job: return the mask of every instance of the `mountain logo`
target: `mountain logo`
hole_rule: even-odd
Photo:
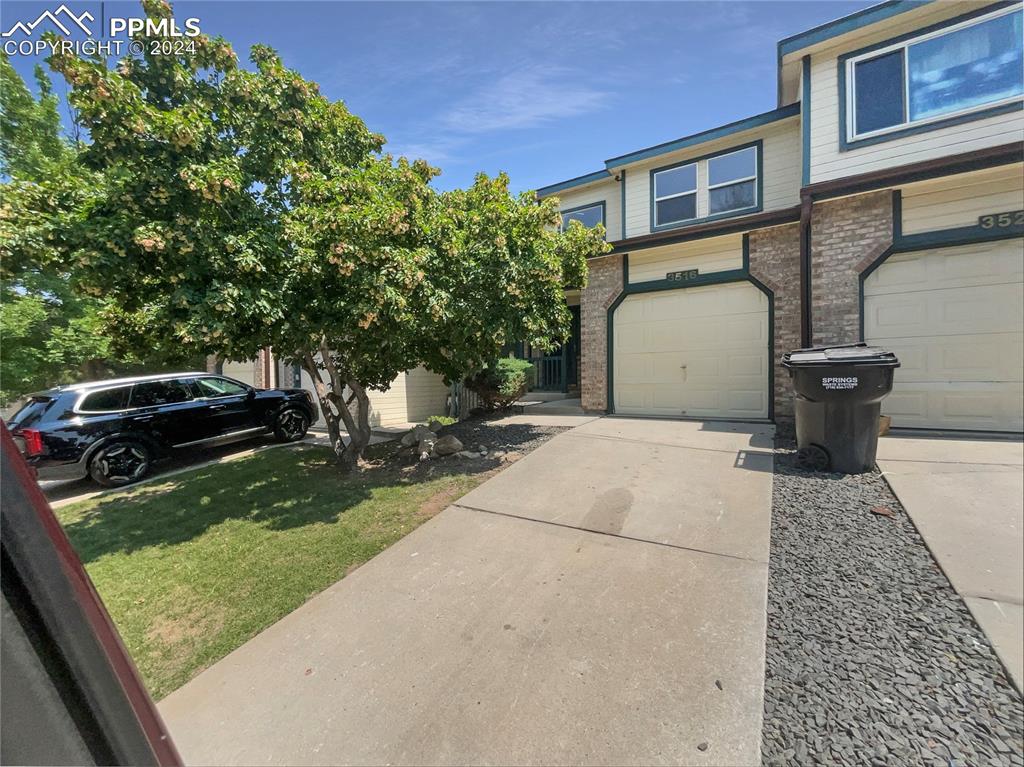
[[[42,22],[48,20],[58,29],[66,35],[71,35],[73,26],[76,26],[87,35],[91,36],[92,32],[85,22],[92,22],[96,20],[90,12],[86,11],[76,16],[65,4],[61,4],[55,11],[45,10],[33,21],[29,23],[18,21],[8,30],[2,33],[3,38],[13,37],[18,31],[29,37]]]

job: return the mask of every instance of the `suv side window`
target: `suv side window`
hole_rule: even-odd
[[[243,395],[248,392],[247,388],[238,383],[227,379],[216,377],[204,377],[195,380],[195,384],[201,397],[212,398]]]
[[[131,387],[125,386],[93,392],[87,395],[82,401],[77,410],[84,413],[95,413],[116,412],[126,408]]]
[[[135,384],[130,399],[130,404],[132,408],[156,406],[184,402],[193,399],[192,392],[183,380],[169,380],[154,381]]]

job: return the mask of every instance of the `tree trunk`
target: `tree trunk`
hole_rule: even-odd
[[[329,356],[329,351],[321,344],[321,355],[324,360],[324,369],[328,373],[329,384],[323,380],[322,370],[311,353],[304,354],[301,362],[302,366],[310,376],[314,384],[333,450],[343,470],[350,471],[359,468],[371,435],[369,423],[369,401],[364,387],[353,379],[342,379]],[[346,386],[353,393],[346,402],[345,395]],[[342,426],[348,437],[348,445],[345,444]],[[354,415],[350,409],[353,400],[356,406]]]

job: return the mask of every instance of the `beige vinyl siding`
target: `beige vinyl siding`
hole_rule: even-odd
[[[370,423],[372,427],[385,427],[424,421],[431,416],[444,415],[448,390],[441,377],[421,367],[401,374],[394,379],[390,388],[385,392],[370,389],[369,394],[371,408]],[[312,380],[306,372],[301,372],[302,387],[317,396]],[[322,418],[317,422],[323,424]]]
[[[904,235],[942,229],[977,225],[979,216],[1024,209],[1024,166],[1018,164],[999,168],[937,179],[902,188],[902,228]]]
[[[742,234],[703,239],[632,252],[629,256],[629,278],[630,284],[665,279],[668,272],[692,269],[697,269],[703,274],[742,268]]]
[[[221,374],[225,376],[242,382],[252,386],[257,386],[259,360],[250,360],[241,362],[231,361],[224,361],[222,367]]]
[[[559,197],[559,210],[567,210],[601,202],[605,202],[605,224],[607,241],[621,240],[621,189],[619,183],[615,181],[613,176],[609,176],[607,181],[602,181],[577,189],[570,189],[551,196]]]
[[[448,391],[441,377],[422,368],[417,368],[398,375],[387,392],[370,391],[371,426],[388,426],[423,421],[433,415],[443,415]]]
[[[747,144],[759,139],[763,141],[763,210],[771,210],[798,205],[801,176],[799,117],[795,117],[653,158],[626,167],[626,238],[650,233],[650,171],[655,169]],[[698,193],[698,220],[708,215],[706,193]],[[698,163],[698,190],[706,190],[706,163]]]
[[[1024,112],[1018,111],[913,134],[905,137],[841,151],[839,147],[840,124],[838,59],[841,55],[912,32],[979,7],[975,4],[943,2],[897,16],[888,23],[874,25],[860,34],[844,37],[841,44],[813,52],[811,62],[811,143],[810,160],[811,182],[819,182],[1019,141],[1024,137]]]

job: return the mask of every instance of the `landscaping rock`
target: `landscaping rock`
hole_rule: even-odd
[[[418,452],[421,456],[425,454],[429,457],[431,454],[436,444],[436,440],[432,438],[430,439],[421,439],[418,444]]]
[[[441,456],[450,455],[458,452],[463,449],[463,445],[461,441],[453,435],[446,435],[439,438],[433,446],[434,453]]]
[[[878,472],[853,475],[801,471],[795,466],[793,449],[788,444],[776,451],[769,574],[762,764],[1020,765],[1019,745],[1024,737],[1024,706],[983,634],[931,555],[914,526]]]
[[[400,442],[403,447],[410,447],[425,440],[435,440],[436,436],[434,432],[430,430],[427,426],[417,425],[403,436]]]
[[[444,426],[440,421],[436,419],[432,419],[427,426],[429,430],[435,433],[439,432]]]

